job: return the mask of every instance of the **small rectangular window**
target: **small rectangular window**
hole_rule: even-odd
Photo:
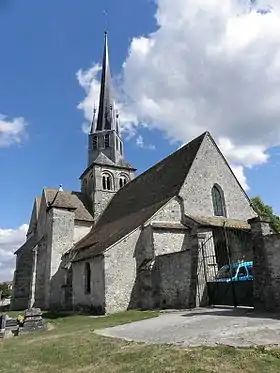
[[[90,265],[91,264],[87,263],[85,265],[85,294],[90,294],[91,292],[91,270]]]

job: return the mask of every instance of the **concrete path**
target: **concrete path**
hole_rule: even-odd
[[[141,321],[96,331],[99,334],[110,337],[114,337],[141,342],[167,344],[173,344],[185,347],[227,345],[237,347],[245,347],[261,345],[272,346],[280,346],[280,321],[277,315],[259,315],[254,313],[253,310],[227,308],[229,309],[209,308],[199,309],[164,313],[156,318]]]

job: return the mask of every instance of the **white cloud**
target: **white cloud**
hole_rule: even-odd
[[[15,267],[15,259],[14,252],[24,243],[26,234],[27,233],[28,225],[24,224],[16,229],[0,229],[0,281],[12,280],[13,276],[13,272]]]
[[[136,139],[136,143],[137,147],[144,149],[153,150],[155,150],[155,146],[151,144],[147,144],[145,143],[142,135],[139,135]]]
[[[1,114],[0,115],[0,148],[3,147],[8,147],[16,143],[18,144],[22,142],[24,138],[26,138],[27,134],[26,133],[26,129],[27,123],[24,118],[20,117],[11,119],[9,119],[5,116]]]
[[[240,165],[236,165],[232,164],[230,165],[233,172],[240,183],[245,191],[248,191],[250,189],[248,184],[247,181],[246,177],[244,173],[244,167]]]
[[[131,43],[127,58],[123,65],[121,92],[118,96],[123,106],[127,129],[136,133],[138,125],[145,125],[162,130],[170,139],[185,142],[207,130],[213,135],[230,163],[235,165],[235,171],[243,185],[247,185],[243,167],[250,167],[267,162],[269,157],[267,151],[270,147],[280,145],[280,43],[280,4],[278,0],[265,1],[257,0],[253,3],[249,0],[198,0],[194,2],[190,0],[157,0],[157,9],[156,18],[158,27],[155,32],[145,37],[134,38]],[[264,15],[259,10],[271,7],[272,11]],[[87,102],[92,109],[93,99]],[[86,83],[82,80],[82,86],[87,87]],[[88,77],[87,72],[83,72],[83,76]],[[125,117],[129,111],[131,118]]]

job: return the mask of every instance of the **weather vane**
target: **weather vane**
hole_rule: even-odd
[[[108,13],[106,9],[103,10],[104,20],[105,32],[109,31],[107,30],[108,26]]]

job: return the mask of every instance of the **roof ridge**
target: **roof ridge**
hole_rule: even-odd
[[[84,194],[80,191],[68,190],[62,189],[64,190],[59,190],[59,188],[44,187],[43,190],[52,191],[59,191],[61,193],[65,193],[63,192],[69,193],[71,193]]]

